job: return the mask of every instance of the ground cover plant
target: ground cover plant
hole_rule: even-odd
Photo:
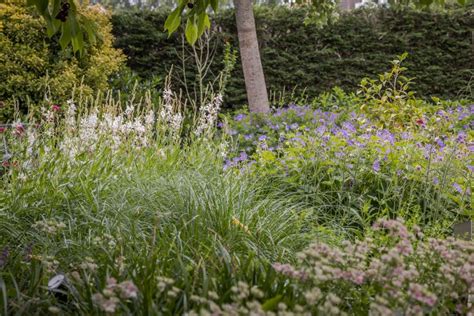
[[[94,98],[76,96],[65,104],[49,104],[21,121],[0,129],[4,154],[0,198],[0,310],[2,314],[166,315],[170,314],[209,315],[382,315],[467,314],[474,312],[467,295],[474,290],[474,243],[451,238],[453,222],[472,218],[473,104],[467,101],[420,101],[409,91],[409,80],[403,77],[402,56],[377,80],[363,80],[359,94],[347,94],[338,89],[320,96],[311,105],[290,105],[263,116],[241,112],[219,116],[223,95],[213,93],[197,113],[188,114],[179,95],[166,86],[159,105],[147,97],[122,103],[111,95]],[[65,278],[59,287],[47,282],[58,276]]]

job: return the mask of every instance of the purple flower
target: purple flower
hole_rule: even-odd
[[[390,131],[386,130],[379,130],[381,131],[377,131],[376,135],[381,139],[386,142],[388,142],[391,144],[393,144],[395,140],[395,138],[393,134]]]
[[[356,131],[356,129],[352,123],[348,122],[344,122],[342,125],[344,129],[351,133],[355,133]]]
[[[459,184],[455,182],[454,184],[453,182],[453,186],[456,191],[461,194],[463,194],[463,190]]]
[[[268,138],[267,137],[266,135],[263,135],[259,136],[258,140],[260,141],[264,141]]]
[[[326,131],[327,127],[326,129],[326,126],[322,125],[320,126],[316,129],[316,131],[319,135],[323,135]]]
[[[245,114],[239,114],[235,116],[234,119],[235,121],[239,121],[243,120],[246,116]]]
[[[329,117],[328,118],[330,122],[335,122],[336,118],[337,120],[338,114],[334,113],[330,113]]]
[[[433,183],[436,185],[440,184],[439,183],[439,178],[438,177],[434,177],[433,179]]]
[[[446,146],[444,142],[440,139],[438,138],[436,141],[438,145],[440,148],[444,148]]]
[[[291,139],[291,141],[300,143],[302,146],[305,146],[306,144],[302,139],[298,137],[295,137]]]
[[[246,134],[245,136],[244,134],[244,139],[247,140],[249,140],[253,138],[253,134]]]
[[[248,157],[247,153],[243,152],[241,152],[240,155],[239,159],[241,160],[239,161],[244,161],[248,159]]]
[[[277,130],[281,127],[277,124],[275,124],[275,125],[271,123],[270,122],[269,127],[274,130]]]
[[[344,129],[341,129],[340,131],[342,135],[345,139],[349,138],[350,136],[349,132]]]
[[[233,165],[232,161],[228,159],[226,159],[223,169],[224,170],[226,170],[232,167]]]
[[[373,163],[372,168],[375,172],[380,172],[381,168],[380,167],[380,162],[377,158]]]
[[[125,281],[121,283],[118,286],[120,290],[120,296],[125,299],[136,298],[137,298],[138,294],[138,289],[132,281]]]
[[[466,133],[464,132],[460,132],[456,138],[456,142],[461,143],[465,143],[466,139]]]

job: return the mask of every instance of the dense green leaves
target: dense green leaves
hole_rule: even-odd
[[[79,14],[76,8],[75,0],[27,0],[27,5],[34,5],[47,22],[48,28],[47,32],[49,36],[54,35],[59,29],[62,31],[60,44],[64,47],[71,43],[75,51],[81,51],[83,47],[83,38],[82,29],[86,29],[91,41],[95,40],[95,32],[91,32],[91,21],[85,20],[80,21],[75,17]],[[186,38],[190,44],[194,45],[195,41],[204,33],[205,29],[209,28],[210,24],[207,12],[208,8],[212,8],[213,12],[217,12],[219,5],[219,0],[176,0],[178,5],[176,9],[171,13],[164,24],[165,31],[166,29],[169,35],[177,30],[181,22],[181,17],[184,12],[186,15]],[[311,0],[309,3],[309,8],[304,20],[306,24],[312,24],[322,27],[334,20],[339,16],[336,12],[336,1],[330,0]],[[427,7],[434,3],[444,6],[445,0],[418,0],[413,2],[420,7]],[[308,5],[308,1],[296,0],[297,5]],[[391,4],[401,4],[408,5],[410,1],[401,3],[397,1],[391,0]],[[466,0],[457,0],[459,4],[466,5]],[[62,24],[70,24],[66,26],[63,25],[59,26],[58,19],[62,21]],[[69,6],[71,10],[65,10],[65,5]],[[68,22],[67,17],[72,17],[71,21]],[[61,18],[61,13],[65,18]],[[198,25],[196,30],[196,20]]]
[[[339,20],[320,30],[311,24],[306,26],[301,22],[306,16],[306,8],[291,9],[281,8],[259,8],[255,10],[256,23],[266,81],[276,100],[282,95],[293,101],[304,92],[310,99],[338,85],[346,91],[355,91],[364,76],[375,78],[377,74],[387,71],[389,61],[405,51],[409,53],[406,61],[407,77],[415,78],[412,87],[419,97],[429,98],[433,96],[444,98],[474,97],[469,91],[469,83],[472,76],[471,30],[474,23],[472,13],[464,9],[444,12],[411,10],[357,10],[341,15]],[[143,78],[167,75],[172,65],[179,63],[176,50],[181,51],[181,34],[176,33],[169,38],[160,29],[170,12],[164,11],[120,12],[112,17],[117,47],[122,49],[128,56],[128,65]],[[212,44],[218,47],[211,69],[217,73],[222,67],[222,52],[226,41],[238,48],[234,11],[222,11],[213,18],[220,31],[213,31]],[[241,65],[239,61],[231,76],[227,89],[226,107],[237,107],[246,102],[245,89]],[[195,66],[191,60],[186,63],[187,82],[194,82],[196,78]]]
[[[55,36],[49,38],[45,32],[46,23],[42,17],[37,14],[35,9],[20,1],[10,1],[6,3],[0,3],[0,20],[2,24],[0,34],[0,96],[2,103],[0,110],[0,122],[7,122],[14,119],[13,112],[14,108],[26,114],[28,105],[33,105],[38,108],[44,105],[49,106],[51,102],[61,104],[70,98],[72,90],[79,91],[85,97],[108,88],[108,80],[111,74],[116,73],[124,60],[122,53],[112,47],[113,39],[110,33],[111,29],[110,16],[98,6],[89,6],[81,11],[85,18],[93,20],[98,25],[97,32],[97,39],[88,35],[86,30],[80,32],[75,28],[74,17],[69,17],[65,23],[55,19],[58,23],[58,28],[64,28],[65,32],[58,30]],[[80,46],[84,52],[81,58],[75,51],[80,51]],[[94,34],[94,30],[90,29],[90,33]],[[94,24],[85,24],[89,26]]]
[[[96,24],[91,20],[84,17],[81,13],[75,1],[71,0],[27,0],[27,4],[31,6],[35,6],[39,14],[45,19],[47,26],[47,33],[49,37],[51,37],[60,31],[60,36],[59,43],[64,50],[71,43],[74,51],[82,54],[84,46],[84,31],[87,35],[90,42],[95,44],[97,30],[96,29]]]

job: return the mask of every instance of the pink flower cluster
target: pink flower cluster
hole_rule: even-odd
[[[345,299],[337,307],[347,311],[354,309],[360,309],[372,315],[387,315],[400,313],[410,315],[422,315],[427,313],[448,314],[455,311],[463,314],[474,313],[474,307],[468,303],[468,295],[474,292],[474,242],[459,240],[453,238],[441,239],[425,238],[418,227],[408,229],[402,220],[393,220],[381,219],[375,223],[370,237],[352,242],[346,241],[339,248],[319,242],[312,245],[300,254],[298,264],[294,266],[287,264],[274,264],[275,270],[298,284],[296,288],[302,298],[311,299],[305,303],[312,306],[324,305],[326,295],[333,294]],[[316,300],[311,293],[320,293]]]
[[[136,299],[138,296],[138,289],[132,281],[125,281],[117,284],[117,280],[114,278],[108,278],[106,288],[100,293],[95,293],[92,297],[92,299],[97,306],[103,311],[107,313],[116,313],[117,307],[121,300]]]

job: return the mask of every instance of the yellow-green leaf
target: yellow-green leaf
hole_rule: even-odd
[[[205,31],[205,30],[210,28],[210,21],[208,16],[207,13],[203,12],[198,17],[198,25],[197,23],[198,29],[198,37],[202,36],[202,35]]]
[[[261,152],[261,155],[264,160],[268,162],[272,162],[276,160],[276,157],[274,153],[270,151],[265,151]]]
[[[165,22],[164,28],[168,31],[169,36],[180,26],[181,22],[181,18],[182,8],[178,7],[168,16]]]
[[[194,45],[198,37],[198,27],[195,21],[194,17],[192,17],[187,19],[185,34],[186,40],[187,40],[189,44]]]

